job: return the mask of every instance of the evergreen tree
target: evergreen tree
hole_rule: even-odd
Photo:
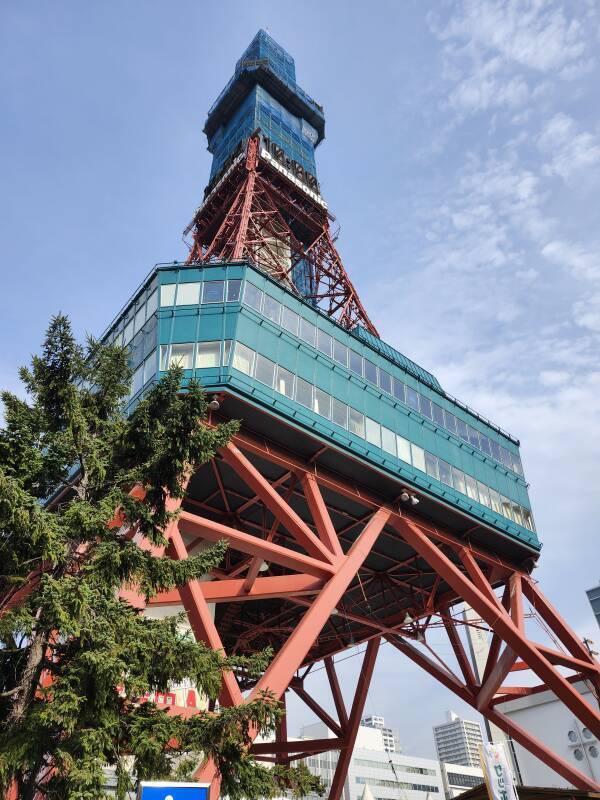
[[[181,392],[182,370],[171,369],[127,417],[122,413],[131,378],[126,349],[106,345],[89,338],[83,347],[75,342],[68,319],[60,314],[51,321],[41,355],[33,358],[31,368],[20,370],[28,400],[3,392],[5,425],[0,434],[0,792],[17,783],[20,799],[94,800],[105,796],[103,765],[113,765],[118,775],[117,797],[124,798],[135,780],[189,776],[203,755],[214,759],[222,778],[222,792],[232,798],[272,796],[286,788],[297,796],[322,787],[305,769],[265,768],[250,757],[251,730],[272,731],[282,711],[269,695],[238,707],[202,712],[185,719],[142,700],[148,692],[165,692],[172,683],[188,679],[209,698],[217,698],[224,670],[233,669],[256,675],[264,669],[269,656],[225,658],[183,632],[179,618],[151,620],[119,598],[119,588],[132,585],[147,598],[205,574],[221,562],[225,548],[222,542],[182,562],[156,557],[138,547],[125,532],[134,528],[155,545],[165,544],[164,531],[176,514],[168,510],[167,497],[182,498],[187,477],[226,443],[237,428],[235,421],[214,427],[206,425],[207,401],[201,386],[193,381]]]

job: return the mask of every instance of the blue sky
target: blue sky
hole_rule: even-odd
[[[2,95],[0,229],[2,233],[4,309],[0,322],[0,384],[16,389],[16,370],[37,349],[50,314],[67,311],[78,333],[100,333],[155,262],[185,258],[181,234],[201,198],[211,162],[201,129],[208,108],[232,72],[234,63],[259,27],[265,27],[295,57],[299,83],[326,108],[326,138],[316,154],[323,192],[341,227],[339,248],[363,301],[384,338],[437,375],[444,388],[519,437],[539,532],[545,546],[536,578],[579,632],[600,639],[583,591],[600,580],[598,530],[600,403],[600,169],[599,68],[600,9],[595,2],[522,1],[388,2],[190,2],[4,2],[0,7],[0,88]],[[366,708],[399,727],[407,751],[419,756],[433,753],[431,726],[459,702],[385,647]],[[310,717],[293,704],[291,730]],[[350,681],[358,659],[352,657],[341,668]]]

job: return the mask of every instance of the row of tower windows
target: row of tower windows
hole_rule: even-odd
[[[414,444],[305,380],[238,341],[235,346],[232,366],[308,409],[402,461],[415,467],[420,471],[463,494],[472,500],[532,531],[534,527],[531,512],[461,470]]]
[[[484,454],[521,476],[523,471],[519,456],[483,434],[439,405],[391,375],[371,361],[343,344],[261,290],[248,280],[244,286],[243,302],[280,327],[331,358],[354,374],[371,383],[439,426],[444,428]]]

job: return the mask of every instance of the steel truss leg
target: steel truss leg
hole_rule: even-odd
[[[223,645],[206,603],[213,602],[240,602],[283,596],[307,609],[250,695],[255,698],[264,689],[281,698],[290,687],[334,733],[336,739],[287,743],[284,729],[279,730],[277,743],[252,746],[256,757],[288,763],[312,753],[339,748],[340,755],[330,799],[339,800],[381,635],[407,656],[579,789],[598,789],[591,780],[501,713],[500,704],[512,697],[551,689],[582,723],[600,736],[600,715],[573,687],[574,680],[590,680],[597,688],[600,683],[600,666],[545,598],[528,575],[407,512],[400,514],[363,489],[356,488],[311,463],[304,463],[243,433],[221,455],[254,495],[247,503],[260,502],[272,513],[278,525],[278,542],[185,510],[170,533],[171,546],[167,554],[177,558],[188,557],[182,534],[211,542],[226,537],[232,550],[260,559],[285,568],[287,575],[239,577],[240,569],[220,573],[210,583],[192,582],[180,592],[196,636],[220,651]],[[460,668],[461,678],[405,640],[403,613],[385,620],[348,611],[346,617],[363,628],[357,640],[369,643],[353,707],[347,714],[331,656],[324,659],[338,720],[333,719],[305,690],[301,678],[294,677],[299,668],[323,657],[311,648],[387,525],[385,535],[402,538],[437,577],[423,610],[411,607],[412,616],[426,619],[425,629],[433,613],[441,617]],[[480,681],[476,679],[449,608],[464,599],[493,631],[488,661]],[[356,502],[364,508],[362,530],[345,553],[323,498],[323,489]],[[254,454],[295,476],[313,521],[309,526],[291,506],[292,495],[284,497],[277,489],[282,479],[270,484],[244,454]],[[522,598],[526,597],[565,648],[566,653],[531,641],[526,634]],[[503,686],[507,674],[524,669],[532,670],[542,682],[537,686]],[[244,702],[234,675],[224,680],[222,702],[233,704]],[[214,766],[206,763],[200,774],[209,781],[215,776]],[[556,667],[566,667],[577,673],[567,678]],[[504,584],[504,596],[499,600],[494,589]],[[213,781],[212,798],[218,790],[218,779]]]

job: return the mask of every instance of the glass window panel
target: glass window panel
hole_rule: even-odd
[[[420,394],[419,399],[419,409],[422,414],[428,418],[432,419],[431,401],[427,398]]]
[[[479,495],[479,499],[482,504],[490,508],[491,508],[491,502],[489,492],[489,490],[487,486],[478,481],[477,483]]]
[[[154,314],[157,309],[158,299],[158,292],[156,289],[149,297],[147,301],[146,308],[146,318],[149,318],[153,314]]]
[[[441,459],[438,459],[439,471],[439,477],[442,482],[449,486],[452,486],[452,482],[451,465]]]
[[[176,305],[190,305],[199,303],[200,289],[200,283],[182,283],[178,285],[176,301]]]
[[[267,385],[272,388],[274,384],[275,372],[275,368],[276,366],[274,362],[257,353],[255,361],[255,370],[254,374],[256,379],[262,383]]]
[[[299,335],[298,334],[300,317],[292,310],[284,306],[282,312],[281,326],[289,333],[295,336]]]
[[[332,421],[344,428],[348,428],[348,408],[346,404],[332,397]]]
[[[155,376],[156,366],[156,356],[154,352],[144,361],[143,370],[143,384],[145,385],[149,380]]]
[[[465,479],[464,473],[460,470],[453,466],[452,467],[452,479],[453,485],[455,489],[463,494],[466,494],[466,490]]]
[[[169,345],[160,345],[160,355],[159,368],[164,371],[168,369],[168,359]]]
[[[388,393],[392,394],[392,378],[390,374],[380,368],[379,371],[379,385],[382,390]]]
[[[378,384],[377,375],[377,366],[372,362],[367,359],[364,359],[364,376],[367,380],[376,385]]]
[[[223,342],[222,365],[226,366],[229,364],[231,348],[232,343],[231,340],[226,340]]]
[[[169,363],[169,367],[178,366],[184,369],[192,369],[192,358],[194,345],[191,343],[184,343],[182,344],[172,344],[170,350]]]
[[[166,284],[160,286],[160,306],[170,306],[174,305],[175,296],[176,284]]]
[[[314,347],[316,339],[316,329],[314,325],[303,318],[300,318],[299,337],[305,342],[310,345]]]
[[[475,479],[468,475],[465,475],[465,480],[467,493],[468,497],[474,500],[478,501],[478,496],[477,483]]]
[[[227,283],[227,291],[226,298],[227,302],[239,301],[240,296],[241,284],[241,280],[229,280]]]
[[[500,445],[501,463],[509,469],[512,469],[512,462],[511,453],[504,447]]]
[[[290,398],[294,398],[294,374],[278,365],[277,370],[276,386],[275,387],[278,392]]]
[[[215,341],[213,342],[201,342],[197,343],[196,358],[196,368],[211,368],[218,367],[220,362],[220,341]]]
[[[411,453],[411,449],[409,441],[402,437],[396,434],[396,438],[397,450],[398,458],[409,464],[412,463]]]
[[[407,405],[415,410],[419,411],[419,393],[410,387],[406,386],[406,401]]]
[[[145,304],[143,304],[138,310],[135,315],[134,320],[134,328],[136,333],[143,328],[145,321]]]
[[[502,513],[501,502],[499,493],[495,490],[490,488],[489,491],[491,506],[492,510],[499,514]]]
[[[425,462],[426,470],[427,474],[439,480],[439,471],[437,459],[435,456],[425,451]]]
[[[252,375],[255,354],[253,350],[238,341],[235,345],[233,363],[233,367],[248,375]]]
[[[317,332],[317,349],[327,355],[331,357],[332,354],[333,340],[331,336],[323,331],[318,329]]]
[[[478,431],[471,426],[468,425],[467,428],[468,436],[468,440],[470,444],[474,447],[479,449],[479,438]]]
[[[350,407],[349,408],[349,431],[362,438],[365,438],[365,427],[363,414]]]
[[[260,313],[263,299],[263,292],[250,282],[246,282],[244,289],[243,302]]]
[[[445,427],[444,413],[442,407],[437,404],[432,402],[432,411],[433,421],[440,427]]]
[[[224,299],[225,281],[208,281],[203,284],[202,295],[202,303],[222,303]]]
[[[123,331],[121,330],[115,333],[113,337],[112,344],[115,346],[120,346],[122,345],[123,337]]]
[[[403,382],[395,378],[393,380],[393,393],[394,397],[404,403],[406,402],[405,385]]]
[[[490,442],[487,436],[483,435],[480,431],[479,435],[480,449],[487,455],[491,456],[491,451]]]
[[[523,521],[521,513],[521,507],[517,503],[513,502],[512,507],[513,518],[516,523],[523,526]]]
[[[333,344],[333,357],[336,362],[343,365],[347,367],[348,365],[348,348],[344,345],[338,341],[334,339]]]
[[[511,453],[512,463],[512,467],[514,471],[518,474],[522,476],[524,475],[522,464],[519,455],[515,454],[516,453]]]
[[[502,514],[509,519],[512,519],[511,501],[507,498],[501,495],[501,502]]]
[[[534,530],[533,519],[530,511],[524,508],[521,508],[521,513],[523,518],[523,522],[525,527],[532,531]]]
[[[263,305],[263,315],[267,318],[279,326],[281,315],[281,304],[273,298],[266,294],[265,293]]]
[[[490,438],[490,444],[493,458],[499,462],[501,462],[500,447],[498,443]]]
[[[412,464],[417,468],[426,473],[425,460],[425,453],[423,449],[411,443]]]
[[[381,425],[382,448],[387,452],[395,456],[396,454],[396,437],[395,433],[391,430]]]
[[[327,393],[320,389],[315,387],[314,396],[314,409],[316,413],[328,419],[331,419],[331,396]]]
[[[445,421],[445,427],[453,433],[457,433],[456,425],[457,421],[455,415],[445,409],[444,413]]]
[[[470,441],[469,440],[468,435],[468,429],[467,424],[463,421],[457,418],[456,423],[457,433],[461,439],[466,442]]]
[[[127,324],[124,329],[123,338],[123,345],[127,345],[131,340],[133,336],[134,330],[134,321],[132,318]]]
[[[132,380],[132,387],[131,392],[132,396],[136,394],[142,389],[143,385],[143,365],[137,369],[133,375]]]
[[[296,385],[296,401],[310,409],[313,409],[313,386],[305,380],[297,376]]]
[[[381,448],[381,429],[379,424],[373,420],[367,417],[365,418],[366,436],[367,441]]]
[[[356,374],[362,377],[362,368],[363,360],[361,356],[353,350],[349,350],[349,369]]]

